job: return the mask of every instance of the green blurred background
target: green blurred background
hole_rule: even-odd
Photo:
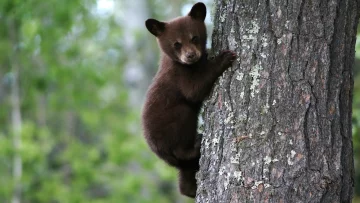
[[[146,89],[157,69],[159,54],[155,39],[145,28],[144,22],[147,18],[168,19],[187,13],[195,1],[185,0],[130,0],[0,0],[0,175],[0,202],[16,202],[20,196],[23,203],[85,203],[89,202],[142,203],[192,202],[191,199],[180,196],[177,189],[176,170],[169,167],[151,153],[141,135],[140,120],[140,111]],[[356,170],[356,194],[360,196],[360,67],[360,40],[356,45],[355,81],[353,111],[353,132]],[[212,0],[204,1],[207,5],[210,14]],[[208,14],[207,23],[211,22]]]

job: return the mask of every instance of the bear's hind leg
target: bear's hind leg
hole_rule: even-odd
[[[179,169],[179,188],[181,193],[186,196],[193,198],[195,198],[196,194],[197,187],[196,180],[195,176],[197,171],[194,169]]]

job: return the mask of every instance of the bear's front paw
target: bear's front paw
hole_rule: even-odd
[[[217,57],[221,67],[223,68],[221,69],[226,69],[230,67],[237,57],[236,53],[232,51],[228,50],[225,50],[220,53],[218,57]]]

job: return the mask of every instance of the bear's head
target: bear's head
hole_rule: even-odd
[[[188,15],[186,16],[176,18],[168,22],[161,22],[157,20],[153,19],[148,19],[145,24],[150,33],[156,36],[158,43],[163,53],[165,54],[173,60],[186,65],[190,65],[198,61],[202,56],[205,52],[207,35],[204,21],[206,16],[206,8],[204,4],[199,2],[194,5]]]

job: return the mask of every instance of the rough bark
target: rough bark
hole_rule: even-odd
[[[353,84],[352,68],[354,57],[355,36],[359,13],[360,0],[277,0],[259,0],[229,1],[215,0],[214,28],[212,45],[215,52],[225,49],[235,50],[239,57],[235,65],[220,78],[205,106],[204,117],[204,137],[201,151],[200,170],[197,176],[198,181],[197,202],[272,202],[276,203],[309,202],[351,202],[353,187],[353,163],[351,125],[351,107]]]

